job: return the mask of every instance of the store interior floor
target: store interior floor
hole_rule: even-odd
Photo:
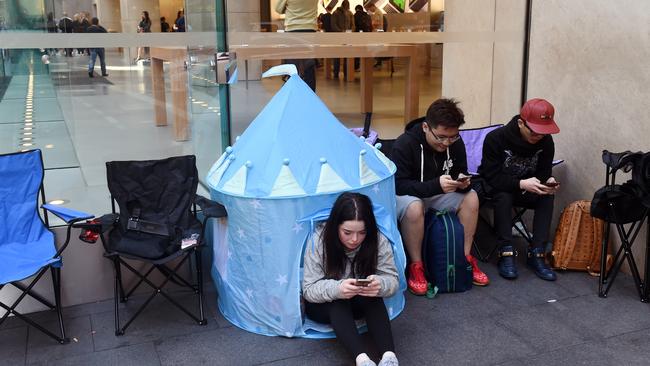
[[[69,207],[98,214],[110,209],[105,174],[105,161],[155,159],[184,154],[196,154],[201,180],[211,165],[221,155],[218,87],[211,80],[210,72],[199,64],[189,69],[191,137],[189,141],[178,142],[173,139],[172,107],[168,71],[166,77],[168,126],[156,127],[154,121],[151,75],[148,63],[133,64],[132,52],[107,49],[108,78],[100,77],[99,59],[95,68],[95,78],[89,78],[87,72],[88,56],[75,54],[72,58],[59,54],[50,56],[49,73],[43,71],[39,51],[12,52],[18,66],[30,65],[33,70],[40,68],[41,73],[27,73],[23,70],[4,83],[4,92],[0,97],[0,154],[32,148],[42,148],[46,170],[45,186],[48,200],[63,199]],[[403,131],[404,89],[404,65],[400,59],[394,59],[395,72],[391,75],[388,63],[374,71],[374,106],[372,126],[384,138],[394,138]],[[282,85],[281,78],[242,82],[231,86],[231,132],[233,139],[242,133]],[[363,126],[364,116],[360,111],[360,89],[359,74],[354,82],[337,79],[325,79],[323,71],[318,69],[317,93],[344,125],[351,127]],[[429,103],[440,95],[441,69],[431,69],[420,77],[420,115],[424,114]],[[31,115],[25,114],[29,106],[33,110]],[[208,194],[202,186],[199,193]]]

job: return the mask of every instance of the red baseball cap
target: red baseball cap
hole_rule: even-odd
[[[533,132],[540,134],[555,134],[561,132],[554,120],[554,106],[544,99],[536,98],[527,101],[521,109],[520,116],[526,123]]]

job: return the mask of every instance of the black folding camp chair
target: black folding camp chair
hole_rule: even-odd
[[[111,195],[112,213],[94,222],[79,225],[91,231],[99,232],[106,256],[114,265],[115,335],[123,335],[126,329],[153,299],[159,293],[200,325],[207,324],[203,308],[203,280],[201,256],[201,249],[204,245],[205,224],[209,218],[226,217],[226,211],[222,205],[197,195],[198,175],[195,163],[195,156],[179,156],[160,160],[138,161],[115,161],[106,163],[108,186]],[[119,301],[125,302],[143,282],[154,290],[123,326],[120,322]],[[198,316],[181,305],[163,289],[170,281],[192,290],[198,297]],[[193,254],[195,261],[195,283],[191,283],[176,272],[190,259]],[[133,273],[139,280],[131,289],[125,290],[122,279],[122,266]],[[149,263],[148,269],[143,272],[136,270],[126,259]],[[155,269],[165,277],[156,285],[149,277]],[[204,219],[201,223],[197,217],[196,205],[201,207]]]
[[[591,215],[603,219],[606,223],[603,236],[601,266],[598,295],[606,298],[624,261],[628,262],[631,274],[642,302],[649,302],[649,295],[650,271],[648,267],[650,260],[650,224],[647,229],[645,255],[646,271],[642,279],[632,251],[632,247],[639,233],[644,222],[650,221],[648,217],[650,213],[650,153],[633,152],[627,151],[620,153],[612,153],[604,149],[602,159],[606,166],[606,184],[594,194],[591,206]],[[610,232],[613,223],[622,244],[615,255],[611,269],[607,272],[606,266]],[[632,179],[622,184],[616,184],[616,174],[621,171],[625,173],[632,171]]]
[[[43,184],[44,170],[40,149],[24,152],[0,155],[0,291],[10,284],[22,293],[9,305],[0,301],[0,311],[4,310],[4,314],[0,318],[0,325],[6,321],[11,314],[15,316],[62,344],[67,343],[61,308],[61,280],[62,254],[67,247],[70,239],[72,224],[93,217],[85,213],[46,203]],[[60,335],[56,335],[17,310],[18,306],[28,296],[57,312]],[[54,236],[50,229],[48,211],[62,219],[68,226],[64,243],[57,249]],[[54,304],[43,296],[34,291],[34,287],[48,270],[51,272],[54,295]],[[42,204],[43,218],[39,214],[39,197]],[[27,285],[22,282],[30,279]]]
[[[491,207],[493,200],[486,188],[486,184],[483,179],[477,174],[482,158],[483,144],[489,132],[504,126],[499,124],[483,127],[460,130],[460,135],[465,143],[468,168],[469,173],[472,175],[472,186],[479,196],[481,208],[487,207]],[[527,226],[523,216],[531,207],[518,206],[514,206],[511,223],[512,228],[519,233],[524,240],[530,245],[532,245],[532,235]],[[496,244],[489,249],[481,249],[476,238],[473,243],[473,249],[477,258],[486,263],[492,255],[497,251],[498,247]],[[490,223],[484,216],[479,214],[479,219],[484,223],[491,227]],[[565,161],[560,159],[552,161],[554,167],[563,163]]]

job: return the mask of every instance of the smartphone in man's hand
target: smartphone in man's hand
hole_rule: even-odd
[[[456,180],[457,182],[464,183],[470,180],[471,177],[460,174]]]
[[[546,186],[549,187],[553,188],[551,187],[556,187],[560,185],[560,182],[547,182],[543,184]]]

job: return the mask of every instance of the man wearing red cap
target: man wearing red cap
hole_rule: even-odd
[[[547,100],[535,98],[528,101],[523,106],[519,115],[514,116],[508,124],[489,133],[484,141],[482,162],[478,172],[485,180],[486,195],[492,196],[494,204],[494,221],[499,249],[498,271],[501,276],[508,279],[515,279],[518,275],[515,258],[516,254],[512,244],[512,206],[526,207],[534,210],[532,244],[527,251],[527,265],[533,269],[537,276],[545,280],[552,281],[556,280],[556,275],[544,260],[545,246],[549,239],[549,232],[553,209],[554,195],[560,186],[552,175],[552,163],[554,155],[554,143],[551,135],[560,131],[554,120],[554,108]]]

